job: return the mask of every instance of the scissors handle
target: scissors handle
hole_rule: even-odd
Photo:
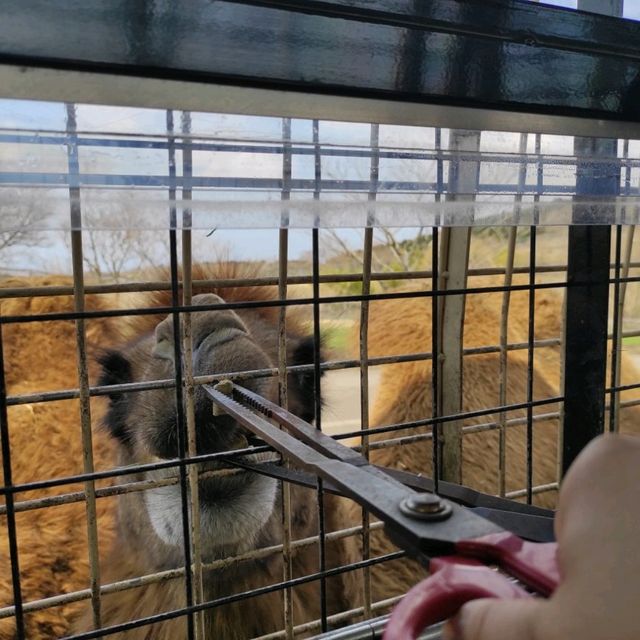
[[[506,532],[457,543],[456,548],[459,554],[434,558],[429,565],[431,575],[411,589],[394,609],[385,630],[384,640],[415,640],[425,628],[455,615],[461,606],[471,600],[482,598],[516,599],[532,597],[530,593],[504,575],[490,568],[485,562],[497,564],[528,587],[545,597],[551,594],[559,582],[555,543],[539,544],[526,542],[511,533]]]

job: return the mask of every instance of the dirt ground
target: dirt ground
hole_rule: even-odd
[[[331,434],[343,433],[360,429],[360,374],[359,369],[345,369],[343,370],[328,371],[322,379],[322,392],[325,399],[322,416],[322,429]],[[369,403],[372,408],[381,373],[381,367],[370,367],[369,372]]]

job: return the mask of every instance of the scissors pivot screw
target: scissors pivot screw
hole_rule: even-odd
[[[431,493],[421,493],[404,499],[400,504],[400,510],[406,515],[413,518],[424,520],[433,520],[431,521],[443,520],[449,517],[452,512],[451,506],[436,495]]]

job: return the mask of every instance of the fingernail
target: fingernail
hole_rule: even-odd
[[[461,618],[460,613],[454,617],[448,620],[444,626],[442,632],[442,640],[463,640],[462,629],[460,618]]]
[[[450,618],[442,628],[442,640],[464,640],[464,607],[452,618]]]

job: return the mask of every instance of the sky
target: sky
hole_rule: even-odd
[[[80,105],[77,109],[78,130],[91,134],[147,136],[163,136],[166,132],[166,113],[162,110]],[[167,175],[167,150],[141,149],[111,149],[93,147],[80,149],[80,172],[109,174],[130,173],[143,176]],[[214,139],[251,140],[277,144],[282,140],[282,119],[274,118],[199,113],[191,115],[193,136]],[[277,178],[282,177],[282,156],[275,154],[193,152],[194,176]],[[63,104],[0,99],[0,129],[39,131],[65,131],[65,108]],[[66,148],[62,145],[32,145],[0,143],[0,172],[25,172],[66,173],[67,165]],[[216,243],[206,239],[211,231],[203,221],[199,242],[205,255],[214,247],[226,247],[234,258],[272,259],[274,255],[275,233],[273,228],[265,230],[249,228],[240,232],[218,228],[214,234]],[[434,145],[434,129],[386,125],[380,128],[380,145],[396,149],[411,148],[432,149]],[[366,124],[321,121],[320,138],[323,145],[367,147],[371,128]],[[323,157],[323,177],[359,180],[368,179],[369,161],[366,157],[350,159]],[[14,257],[16,263],[43,264],[58,260],[64,265],[66,258],[59,234],[45,246],[31,248]],[[424,164],[382,160],[380,168],[380,180],[398,180],[404,174],[421,176],[413,179],[436,179],[432,169]],[[518,152],[519,134],[486,132],[482,137],[482,151]],[[47,224],[55,226],[53,219],[65,224],[68,210],[66,191],[59,189],[47,191],[47,205],[53,214]],[[572,154],[572,138],[560,136],[543,136],[542,152],[548,154]],[[310,250],[310,232],[301,230],[291,233],[290,258],[300,257]],[[312,143],[311,120],[294,119],[292,123],[292,141],[302,144]],[[312,179],[314,174],[313,157],[293,157],[293,178]],[[514,182],[516,165],[488,168],[489,174],[481,176],[480,180]],[[166,219],[166,202],[162,192],[145,192],[146,201],[139,208],[158,212]],[[544,181],[562,183],[571,179],[561,165],[547,170]],[[625,0],[625,17],[640,20],[640,0]],[[576,0],[557,0],[546,4],[576,8]],[[244,193],[242,199],[257,202],[265,195]],[[272,204],[272,220],[279,220],[278,202]],[[195,193],[195,198],[210,198],[210,193]],[[347,233],[347,239],[355,241],[359,236]],[[226,199],[238,198],[238,194],[225,194]],[[94,192],[91,197],[104,197],[104,193]],[[279,193],[272,193],[271,198],[280,199]],[[249,203],[248,207],[257,211],[258,207]],[[528,151],[533,151],[531,138]],[[640,148],[631,151],[640,155]]]

